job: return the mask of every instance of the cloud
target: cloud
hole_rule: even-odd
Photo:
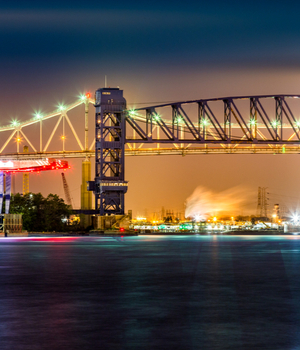
[[[173,27],[175,29],[196,27],[200,28],[219,27],[225,25],[236,26],[239,21],[233,16],[224,16],[223,18],[215,14],[193,13],[187,12],[187,13],[167,11],[123,10],[42,10],[5,10],[0,12],[0,27],[30,29],[38,27],[62,28],[66,27],[77,28],[84,26],[101,28],[104,31],[122,27],[127,27],[157,29],[157,25],[162,28]]]

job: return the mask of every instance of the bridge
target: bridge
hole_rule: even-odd
[[[173,155],[180,155],[216,153],[222,154],[233,153],[245,154],[254,153],[266,154],[283,153],[300,153],[300,95],[272,95],[268,96],[255,96],[233,97],[176,102],[147,107],[126,110],[124,114],[126,127],[125,146],[125,156],[136,155],[157,155],[162,154]],[[79,158],[94,157],[95,138],[89,144],[88,137],[89,104],[95,105],[95,100],[88,94],[82,96],[71,105],[59,105],[57,109],[48,114],[35,113],[32,119],[25,121],[14,120],[8,125],[0,127],[1,142],[0,147],[0,160],[42,159],[47,158]],[[78,115],[74,116],[77,120],[72,121],[68,114],[73,110],[81,107],[85,107],[84,113],[78,123]],[[57,143],[57,133],[59,126],[62,126],[61,142]],[[29,147],[28,152],[22,152],[21,143],[26,143]],[[70,139],[65,136],[67,126],[71,134]],[[79,138],[80,129],[84,128],[84,135]],[[51,135],[45,138],[45,130]],[[77,123],[75,128],[74,121]]]
[[[91,193],[86,188],[85,183],[89,181],[89,189],[95,192],[96,212],[101,215],[112,214],[124,214],[124,196],[127,190],[127,184],[124,178],[124,156],[210,154],[296,154],[300,153],[300,95],[277,95],[230,97],[173,102],[138,108],[127,108],[122,89],[114,88],[104,88],[96,91],[95,99],[88,93],[80,96],[78,100],[69,105],[59,105],[56,110],[48,114],[35,113],[32,119],[25,121],[13,120],[10,125],[0,127],[1,140],[0,149],[0,161],[11,160],[26,160],[52,158],[83,158],[83,179],[81,195],[81,208],[87,210],[91,209]],[[95,127],[95,137],[89,143],[89,107],[92,103],[96,108],[96,116],[92,116]],[[95,157],[96,170],[95,181],[91,181],[90,157]],[[21,144],[26,144],[29,150],[23,151]],[[61,136],[57,138],[58,130],[61,130]],[[80,114],[73,112],[80,108]],[[69,135],[66,137],[67,128]]]

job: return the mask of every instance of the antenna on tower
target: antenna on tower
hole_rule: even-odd
[[[107,76],[105,74],[105,89],[107,86]]]

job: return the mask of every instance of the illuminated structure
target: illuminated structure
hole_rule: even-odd
[[[23,172],[23,195],[29,193],[29,173],[27,172]],[[24,146],[23,148],[23,152],[26,153],[28,152],[28,146]]]
[[[42,160],[38,160],[6,161],[0,161],[0,214],[2,214],[3,199],[5,199],[5,214],[9,213],[10,202],[11,192],[11,182],[12,174],[20,172],[24,174],[28,174],[30,172],[37,172],[49,170],[64,170],[69,168],[67,161],[64,161],[52,159],[43,159]]]
[[[124,180],[124,155],[154,155],[225,154],[300,154],[300,121],[298,117],[300,109],[300,95],[278,95],[230,97],[181,101],[127,110],[122,90],[104,88],[96,91],[96,102],[89,93],[83,94],[73,104],[67,105],[60,104],[55,111],[48,114],[36,112],[33,118],[23,122],[14,119],[10,125],[0,127],[1,140],[0,149],[0,160],[38,160],[46,158],[83,158],[82,170],[81,207],[88,212],[91,207],[91,193],[87,192],[86,181],[93,185],[96,198],[96,211],[102,215],[109,214],[120,214],[124,212],[124,195],[127,189],[127,184]],[[88,145],[88,108],[92,103],[96,108],[96,137]],[[84,107],[84,123],[75,125],[69,116],[69,111]],[[90,157],[95,156],[96,172],[94,182],[90,182]],[[62,127],[62,134],[59,138],[61,142],[54,141],[59,127]],[[20,146],[25,143],[29,146],[28,152],[20,152]],[[70,138],[76,139],[68,149]],[[78,136],[84,127],[84,138]]]
[[[116,88],[103,88],[96,91],[95,105],[96,109],[96,126],[95,130],[96,134],[95,151],[95,180],[90,182],[90,190],[94,190],[95,200],[95,211],[102,216],[109,214],[120,215],[124,215],[124,196],[127,191],[127,184],[124,180],[125,132],[125,117],[126,101],[123,97],[123,91]]]

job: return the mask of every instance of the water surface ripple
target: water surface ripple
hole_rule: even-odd
[[[0,350],[69,349],[199,349],[203,350],[220,349],[300,349],[300,238],[292,236],[278,237],[182,236],[142,236],[136,237],[111,238],[107,237],[0,239]]]

